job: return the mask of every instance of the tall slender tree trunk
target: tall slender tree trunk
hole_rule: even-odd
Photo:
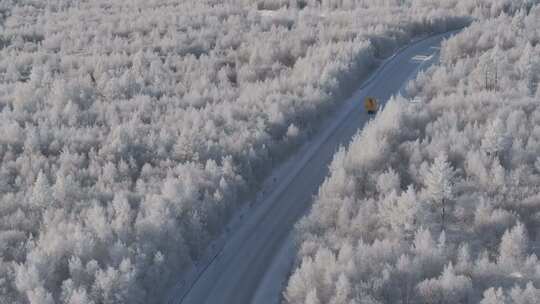
[[[444,231],[445,229],[445,202],[443,198],[442,202],[442,206],[441,223],[441,231]]]

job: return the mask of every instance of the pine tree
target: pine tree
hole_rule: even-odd
[[[513,287],[510,292],[510,296],[512,303],[517,304],[535,304],[540,302],[540,289],[535,288],[532,282],[529,282],[523,290],[518,286]]]
[[[498,264],[502,267],[508,271],[514,271],[525,260],[527,249],[528,244],[528,240],[526,230],[523,224],[518,222],[511,230],[505,232],[503,236],[500,244],[499,251]]]
[[[335,294],[333,298],[330,303],[333,304],[337,304],[348,303],[349,300],[352,292],[352,288],[351,284],[349,280],[345,275],[346,274],[341,273],[336,284],[335,289]]]
[[[306,297],[305,304],[321,304],[320,300],[319,299],[317,294],[317,290],[315,289],[313,289],[309,291]]]
[[[469,245],[465,243],[459,247],[457,258],[456,270],[461,273],[467,273],[471,271],[473,267],[473,264],[471,259]]]
[[[53,198],[52,194],[52,190],[47,177],[41,170],[37,178],[32,191],[30,200],[31,204],[34,208],[45,208],[52,203]]]
[[[499,118],[496,118],[492,123],[488,124],[486,131],[482,140],[482,148],[488,155],[492,155],[497,156],[508,147],[508,142],[505,133],[503,121]]]
[[[508,302],[506,297],[501,288],[496,289],[492,288],[490,288],[484,292],[482,302],[481,300],[480,304],[507,304]]]
[[[444,231],[445,223],[445,218],[448,205],[453,198],[454,182],[455,172],[448,160],[445,153],[439,155],[429,169],[425,177],[424,182],[428,198],[433,205],[440,210],[441,218],[441,227]]]

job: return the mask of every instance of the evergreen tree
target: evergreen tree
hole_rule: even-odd
[[[524,261],[526,257],[527,248],[528,244],[528,239],[527,235],[526,230],[523,224],[518,222],[513,228],[505,232],[502,237],[501,242],[499,247],[499,251],[498,264],[506,270],[510,272],[515,271],[519,271],[519,267]]]
[[[455,172],[448,160],[446,154],[442,153],[435,160],[429,169],[424,179],[425,188],[429,201],[439,210],[441,217],[441,229],[444,230],[445,226],[445,218],[454,194],[454,184]]]

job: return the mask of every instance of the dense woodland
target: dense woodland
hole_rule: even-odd
[[[540,303],[540,120],[540,4],[480,20],[443,44],[440,63],[421,74],[407,86],[408,96],[395,96],[351,143],[336,154],[331,166],[331,174],[320,188],[312,210],[297,226],[300,244],[297,266],[289,281],[284,295],[286,303],[327,304],[439,303],[528,304]]]
[[[317,123],[387,56],[413,38],[466,25],[473,19],[482,19],[521,7],[521,1],[411,0],[276,1],[264,0],[124,0],[118,1],[96,0],[0,0],[0,303],[42,304],[155,303],[175,279],[195,264],[211,240],[220,234],[234,211],[259,188],[264,176],[317,128]],[[426,95],[439,87],[420,81],[415,89]],[[402,185],[408,181],[397,167],[386,175],[390,179],[399,176]],[[513,76],[501,74],[501,86],[516,82]],[[538,32],[528,31],[531,55]],[[498,214],[502,213],[486,198],[486,209]],[[473,66],[476,57],[469,57],[463,67]],[[507,43],[521,43],[512,33]],[[523,124],[519,113],[510,117]],[[291,293],[291,299],[301,299],[303,295]],[[506,116],[502,115],[501,126],[506,127]],[[452,61],[455,51],[444,57]],[[453,89],[441,84],[443,91]],[[478,46],[466,44],[472,51]],[[489,39],[481,45],[491,46]]]

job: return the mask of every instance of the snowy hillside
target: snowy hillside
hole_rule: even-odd
[[[390,101],[382,112],[356,137],[347,150],[343,149],[336,154],[331,167],[331,175],[320,188],[312,212],[297,225],[300,244],[297,266],[284,293],[286,303],[518,303],[540,303],[540,266],[539,255],[540,203],[540,5],[477,22],[443,44],[440,64],[419,75],[408,87],[410,98],[397,97]]]
[[[514,9],[518,2],[501,0],[485,5],[455,0],[262,1],[244,0],[122,0],[118,1],[48,0],[0,0],[0,303],[157,303],[177,277],[195,264],[212,239],[219,235],[235,210],[256,191],[269,171],[315,131],[321,118],[329,113],[381,60],[415,37],[463,26],[473,18],[482,18]]]

